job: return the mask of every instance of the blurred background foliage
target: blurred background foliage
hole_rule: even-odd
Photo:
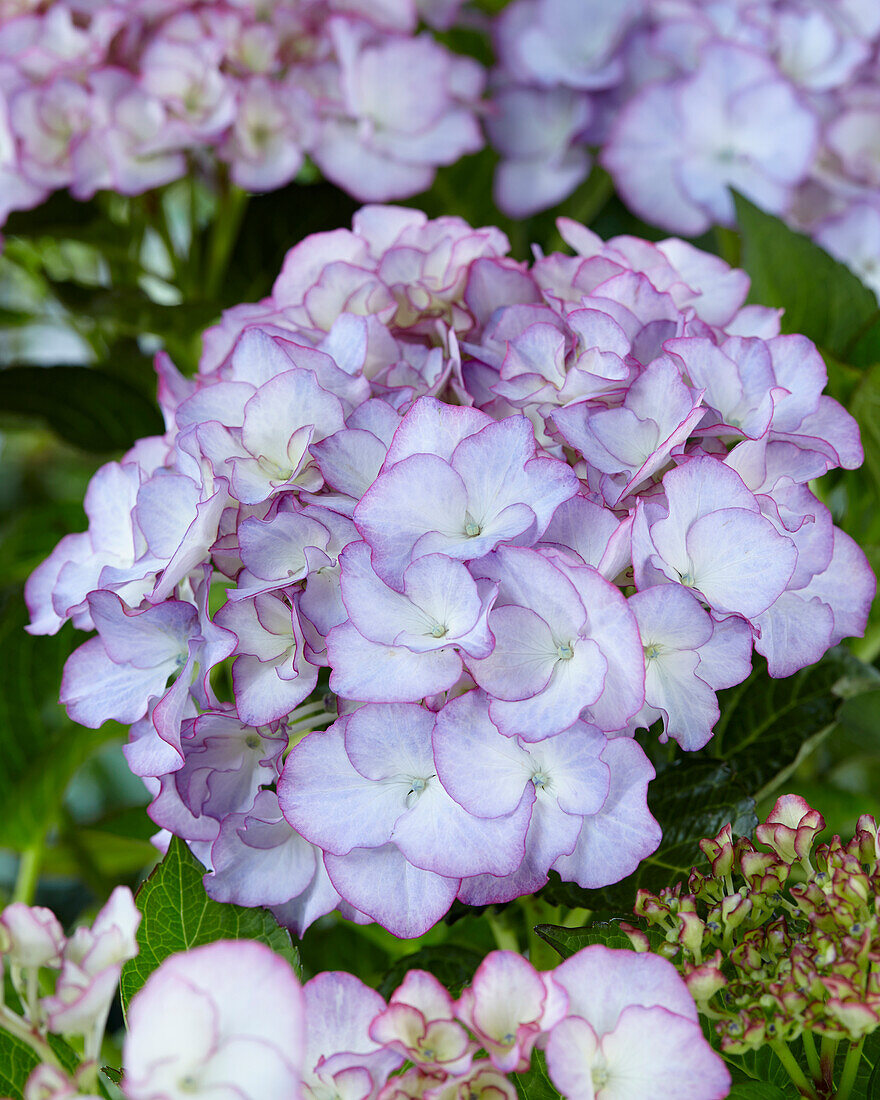
[[[135,439],[162,431],[151,359],[163,347],[186,373],[197,369],[201,331],[228,306],[268,295],[286,250],[309,233],[349,225],[355,202],[307,168],[294,185],[267,195],[248,197],[222,177],[190,179],[134,199],[104,194],[83,205],[60,193],[36,210],[9,217],[0,264],[0,764],[0,903],[33,894],[67,922],[99,905],[118,881],[135,886],[157,860],[146,790],[128,771],[120,750],[127,731],[111,722],[96,732],[71,724],[57,700],[64,659],[82,639],[69,625],[53,638],[31,638],[24,630],[23,582],[63,535],[86,526],[81,504],[88,480],[101,463],[118,457]],[[352,926],[331,915],[312,926],[300,947],[305,972],[345,968],[387,992],[410,964],[434,970],[453,991],[471,976],[480,957],[495,946],[529,949],[537,965],[553,966],[555,951],[532,932],[536,923],[583,925],[589,913],[627,913],[638,884],[655,890],[682,877],[699,857],[697,842],[731,820],[746,833],[783,790],[799,792],[824,814],[830,833],[851,834],[861,812],[880,813],[880,612],[873,612],[866,635],[789,680],[773,682],[759,666],[746,684],[725,693],[717,737],[701,752],[686,755],[650,734],[641,737],[658,770],[650,805],[666,831],[662,850],[624,883],[593,893],[552,881],[541,895],[481,914],[461,907],[418,941],[399,941],[377,926]],[[829,391],[859,419],[866,450],[866,465],[857,472],[836,471],[815,488],[840,525],[862,545],[876,570],[880,560],[880,310],[873,294],[814,245],[742,201],[739,232],[716,230],[694,242],[750,272],[753,301],[784,307],[783,331],[803,331],[817,342],[829,366]],[[613,194],[607,175],[599,169],[560,207],[517,224],[501,216],[491,200],[494,153],[486,151],[440,171],[433,189],[409,202],[431,215],[457,214],[475,225],[500,224],[519,259],[563,247],[554,222],[560,213],[589,225],[603,237],[627,233],[658,240],[663,234],[633,217]],[[454,44],[473,53],[480,45],[472,40]]]

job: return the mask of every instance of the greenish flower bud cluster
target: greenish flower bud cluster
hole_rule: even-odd
[[[701,1013],[713,1020],[723,1052],[734,1055],[769,1044],[775,1049],[804,1035],[806,1048],[816,1049],[810,1032],[823,1037],[823,1050],[840,1039],[856,1045],[880,1025],[880,871],[878,867],[878,827],[871,816],[860,817],[854,838],[845,846],[839,837],[813,847],[825,820],[799,796],[781,796],[767,820],[756,828],[755,842],[733,837],[730,825],[699,845],[710,864],[710,872],[693,869],[687,881],[653,894],[640,889],[634,912],[664,937],[660,945],[640,927],[623,925],[637,951],[653,949],[674,962],[682,973]]]

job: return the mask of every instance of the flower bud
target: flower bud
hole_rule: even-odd
[[[766,821],[758,826],[755,835],[760,842],[773,849],[782,861],[789,864],[808,858],[815,838],[825,827],[824,817],[801,797],[796,795],[783,795],[778,799]]]
[[[739,927],[752,910],[753,904],[750,898],[738,893],[724,898],[721,904],[721,919],[728,929],[732,930]]]
[[[880,856],[880,841],[878,841],[878,828],[874,819],[869,815],[862,815],[858,820],[854,837],[847,849],[858,858],[860,862],[872,869]]]
[[[852,1000],[842,1000],[832,997],[827,1000],[825,1007],[826,1012],[841,1025],[853,1042],[857,1042],[865,1035],[875,1030],[880,1022],[880,1012],[863,1002]]]
[[[4,955],[11,964],[24,967],[61,966],[61,954],[65,944],[65,937],[59,921],[50,910],[42,907],[30,907],[19,901],[8,906],[0,915],[0,955]]]
[[[731,875],[734,859],[734,850],[731,824],[727,824],[719,832],[714,839],[704,839],[699,841],[699,847],[711,864],[713,873],[717,877],[725,877]]]
[[[702,964],[689,970],[685,975],[685,980],[689,991],[696,1001],[705,1003],[716,993],[727,985],[728,980],[722,973],[723,956],[719,949],[713,957]]]
[[[669,906],[662,903],[660,899],[649,891],[644,889],[638,889],[634,909],[635,914],[644,918],[651,923],[663,923],[670,914]]]
[[[650,949],[650,940],[646,933],[632,925],[626,922],[621,921],[618,927],[627,935],[634,950],[640,953],[648,952]]]
[[[705,925],[695,912],[684,912],[679,915],[679,925],[678,940],[684,948],[689,953],[699,959],[701,954]]]

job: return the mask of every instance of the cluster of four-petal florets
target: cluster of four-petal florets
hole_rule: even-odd
[[[865,558],[805,485],[830,467],[859,465],[861,450],[853,419],[822,392],[826,374],[819,355],[803,337],[779,336],[777,313],[743,305],[745,276],[681,242],[603,242],[572,222],[559,226],[579,255],[539,257],[529,269],[508,259],[500,232],[375,206],[358,213],[354,230],[315,235],[291,250],[270,301],[233,310],[207,335],[201,374],[188,382],[160,357],[160,400],[170,429],[97,472],[85,499],[90,531],[67,537],[27,584],[34,632],[55,632],[66,618],[99,632],[68,661],[61,697],[76,721],[134,723],[126,757],[154,791],[153,820],[188,841],[210,872],[206,885],[220,899],[269,906],[298,930],[334,907],[411,937],[433,923],[456,897],[476,903],[505,900],[540,887],[552,869],[588,888],[621,878],[657,845],[660,833],[645,804],[651,766],[630,733],[657,720],[687,750],[706,744],[719,713],[715,692],[748,676],[753,641],[777,676],[809,664],[843,636],[862,631],[873,583]],[[222,701],[220,666],[230,659],[234,703]],[[337,698],[325,707],[322,667]],[[299,738],[336,717],[332,730]],[[361,810],[342,822],[349,800]]]
[[[192,1096],[234,1095],[242,1100],[450,1100],[463,1095],[494,1100],[514,1100],[518,1094],[510,1075],[527,1073],[538,1049],[544,1052],[552,1083],[568,1100],[642,1099],[650,1088],[676,1089],[691,1100],[718,1100],[727,1094],[731,1077],[700,1031],[695,1003],[673,966],[661,957],[592,945],[551,971],[541,972],[514,951],[492,951],[456,1000],[430,972],[412,969],[387,1000],[349,972],[320,972],[301,987],[288,961],[259,941],[218,940],[162,959],[127,1005],[120,1089],[126,1100],[180,1100]],[[0,970],[5,964],[25,1006],[22,1016],[0,1005],[0,1024],[41,1058],[24,1087],[25,1100],[88,1098],[94,1100],[100,1090],[97,1062],[107,1011],[119,980],[121,963],[139,952],[134,933],[141,918],[126,887],[119,887],[90,929],[82,927],[67,941],[52,911],[17,903],[0,912]],[[57,1057],[49,1035],[86,1036],[83,1060],[72,1079]],[[54,969],[61,966],[53,995],[40,996]]]

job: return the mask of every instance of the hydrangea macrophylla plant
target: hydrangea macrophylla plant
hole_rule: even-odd
[[[586,948],[552,972],[538,972],[523,956],[507,951],[491,951],[456,1001],[430,972],[411,969],[387,1001],[351,973],[323,971],[301,986],[288,962],[261,942],[217,940],[163,959],[128,1004],[120,1089],[125,1100],[176,1100],[232,1094],[245,1100],[321,1100],[331,1095],[347,1100],[366,1097],[488,1095],[514,1100],[518,1092],[507,1074],[528,1072],[535,1048],[546,1048],[550,1077],[564,1098],[638,1100],[666,1094],[673,1080],[680,1095],[696,1100],[719,1100],[727,1094],[731,1077],[700,1031],[694,1001],[672,964],[662,958],[596,946]],[[97,1067],[89,1050],[73,1079],[59,1063],[46,1039],[46,1022],[1,1008],[0,1026],[22,1037],[44,1060],[27,1079],[24,1100],[67,1100],[98,1088]],[[29,983],[31,968],[56,965],[64,936],[50,911],[15,904],[0,915],[0,928],[15,930],[0,941],[0,957],[11,964],[15,981]],[[108,936],[111,917],[104,910],[92,931]],[[118,966],[109,988],[111,995],[119,978]],[[630,1057],[620,1057],[625,1043]]]
[[[623,199],[644,221],[693,237],[715,224],[731,225],[735,216],[730,187],[806,232],[874,287],[880,267],[880,207],[877,202],[880,92],[877,75],[880,17],[870,0],[834,4],[818,0],[677,0],[604,4],[597,0],[513,0],[495,19],[494,38],[499,64],[493,78],[495,111],[486,119],[490,139],[502,155],[495,182],[496,200],[506,212],[518,218],[557,204],[589,176],[595,150]]]
[[[476,61],[450,53],[427,32],[416,33],[420,19],[441,27],[452,19],[460,0],[386,0],[381,4],[349,3],[341,0],[285,0],[271,5],[271,19],[256,0],[219,5],[183,0],[161,5],[148,0],[83,5],[71,0],[25,6],[0,18],[0,224],[12,210],[35,206],[53,190],[66,187],[81,200],[104,188],[131,196],[184,176],[192,159],[210,152],[238,187],[251,191],[270,191],[292,181],[309,155],[327,177],[363,201],[382,201],[418,193],[431,185],[437,167],[479,149],[484,144],[475,113],[485,79]]]
[[[857,426],[824,390],[824,362],[806,338],[779,334],[777,312],[744,304],[748,278],[682,241],[602,240],[571,221],[559,226],[576,253],[539,256],[530,266],[511,260],[501,231],[374,205],[357,213],[352,229],[313,235],[292,248],[268,300],[230,309],[206,335],[200,373],[187,380],[159,356],[159,396],[168,429],[98,471],[86,497],[89,531],[67,537],[31,577],[27,591],[34,633],[53,633],[67,620],[97,632],[67,663],[61,694],[73,717],[94,727],[110,717],[132,724],[128,764],[151,787],[153,821],[185,839],[208,870],[205,886],[215,899],[269,907],[297,933],[334,908],[355,921],[377,920],[401,938],[420,935],[457,900],[485,906],[539,890],[553,872],[588,889],[620,880],[657,847],[661,834],[645,803],[653,769],[632,733],[655,722],[687,751],[706,744],[719,714],[715,692],[747,678],[753,645],[778,677],[815,662],[832,644],[863,630],[875,583],[863,554],[809,489],[811,479],[863,460]],[[219,689],[231,664],[231,698]]]

